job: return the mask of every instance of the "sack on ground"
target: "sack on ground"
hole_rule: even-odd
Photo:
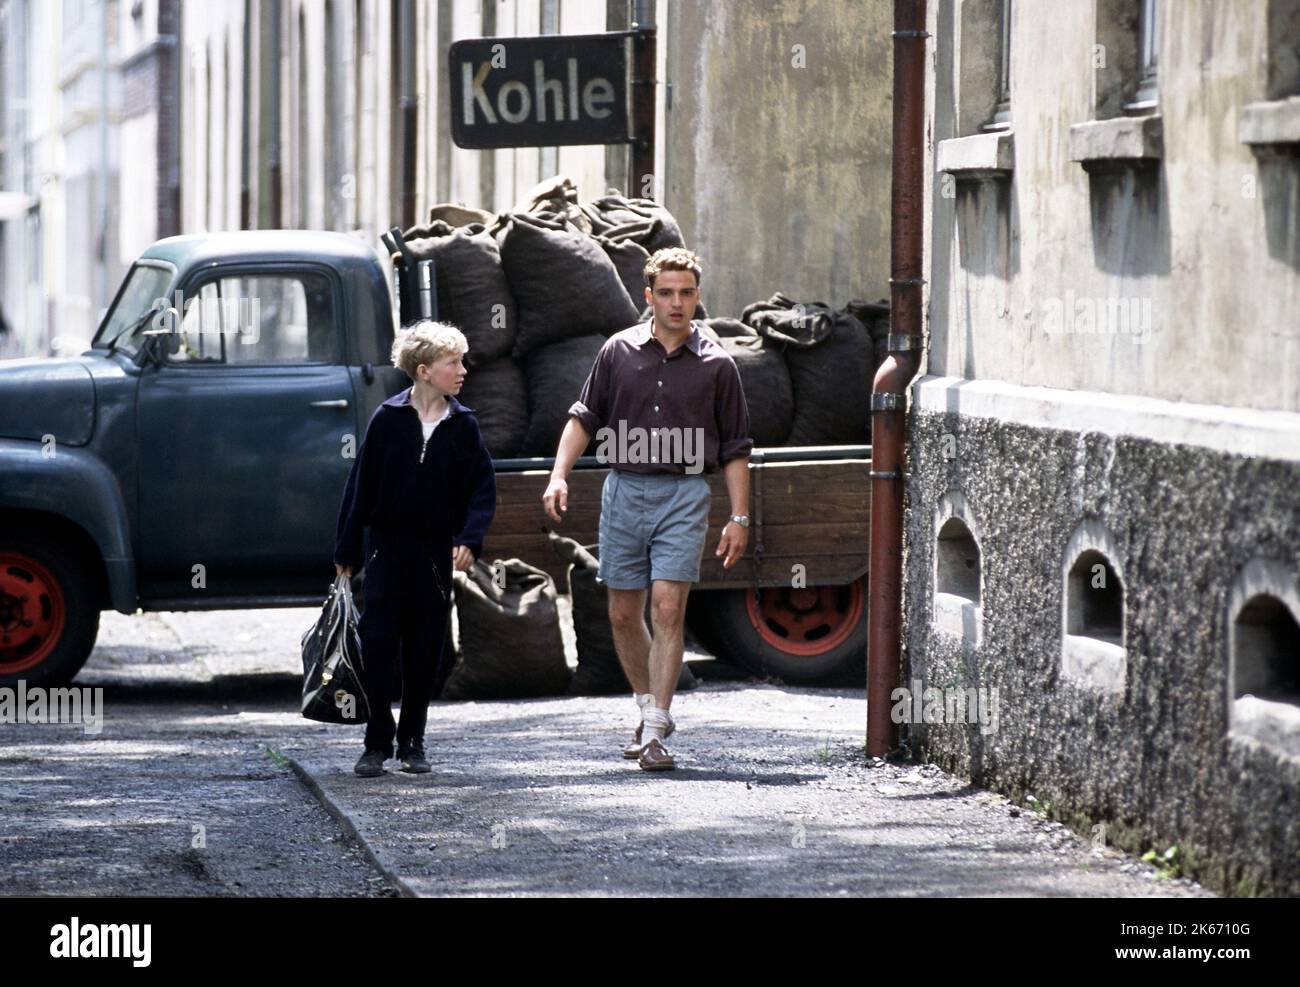
[[[598,565],[597,545],[585,548],[577,542],[551,532],[547,535],[553,548],[561,558],[571,563],[568,568],[568,583],[578,655],[578,666],[568,691],[574,695],[604,695],[632,692],[619,662],[608,615],[608,596],[606,588],[596,581]],[[678,692],[695,688],[698,683],[685,662],[677,686]]]
[[[455,600],[460,638],[460,657],[443,690],[442,699],[456,700],[545,696],[564,694],[571,682],[560,630],[555,584],[548,574],[517,559],[497,560],[490,565],[480,558],[467,573],[455,573]]]
[[[302,636],[301,645],[304,674],[301,712],[304,717],[321,722],[357,725],[369,721],[370,709],[361,681],[362,661],[357,611],[348,577],[341,575],[335,579],[316,622]]]

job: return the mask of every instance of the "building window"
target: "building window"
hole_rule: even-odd
[[[1233,588],[1228,606],[1228,724],[1230,740],[1258,744],[1280,755],[1300,760],[1300,593],[1294,574],[1284,562],[1257,558],[1246,565]]]
[[[1300,94],[1300,0],[1270,0],[1268,8],[1267,36],[1268,40],[1268,60],[1266,93],[1265,98],[1269,100],[1280,100]]]
[[[942,498],[935,518],[934,567],[934,588],[932,622],[934,629],[978,646],[983,641],[982,582],[981,552],[972,527],[973,521],[963,495],[956,491],[951,491]]]
[[[1011,26],[1013,0],[998,0],[998,16],[1000,25],[997,76],[997,101],[992,117],[983,129],[988,130],[998,130],[1009,129],[1011,125]]]
[[[1121,557],[1108,529],[1099,521],[1090,519],[1081,523],[1069,541],[1063,559],[1061,643],[1062,647],[1062,676],[1081,686],[1116,696],[1124,694],[1127,670],[1125,591],[1117,560]]]
[[[1138,79],[1134,99],[1123,108],[1130,116],[1156,112],[1158,105],[1157,71],[1160,18],[1159,0],[1140,0],[1141,5],[1138,27]]]
[[[1070,570],[1067,609],[1067,634],[1089,637],[1122,646],[1124,602],[1123,588],[1117,573],[1107,557],[1099,551],[1089,550],[1079,555]]]

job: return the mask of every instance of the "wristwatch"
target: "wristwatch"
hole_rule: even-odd
[[[731,515],[729,521],[737,524],[743,528],[748,528],[750,525],[750,518],[746,515]]]

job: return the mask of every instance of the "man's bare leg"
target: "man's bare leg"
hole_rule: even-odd
[[[646,597],[646,590],[622,590],[610,588],[608,592],[608,610],[617,654],[624,673],[636,694],[641,695],[651,692],[650,655],[652,646],[651,639],[644,617]]]
[[[649,690],[654,694],[657,707],[665,711],[670,708],[681,672],[684,658],[684,623],[687,599],[692,584],[688,582],[665,580],[655,580],[652,585],[651,598],[651,615],[654,631],[649,653]]]

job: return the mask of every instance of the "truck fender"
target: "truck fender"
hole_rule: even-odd
[[[111,607],[128,615],[137,609],[137,582],[126,506],[118,480],[98,457],[88,450],[60,445],[48,451],[44,443],[0,438],[0,512],[14,510],[39,512],[61,518],[80,528],[96,546],[104,564]]]

